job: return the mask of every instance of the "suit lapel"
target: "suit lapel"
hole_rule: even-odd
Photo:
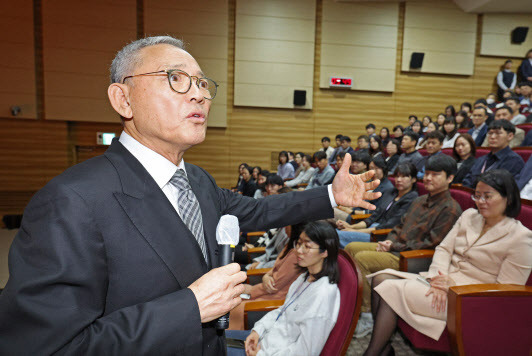
[[[474,246],[476,247],[487,244],[491,243],[507,235],[511,227],[511,223],[513,220],[509,218],[505,218],[500,222],[487,231],[484,235],[480,237],[480,234],[483,228],[484,224],[484,218],[479,214],[474,218],[472,219],[470,227],[466,231],[467,241],[468,245],[466,249],[467,250]]]
[[[188,286],[208,270],[200,248],[192,234],[185,225],[162,191],[153,179],[136,158],[116,140],[106,153],[107,158],[111,161],[120,177],[123,191],[114,194],[127,215],[143,237],[166,265],[182,287]]]

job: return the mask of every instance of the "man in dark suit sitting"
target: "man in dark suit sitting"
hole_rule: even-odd
[[[203,169],[183,161],[183,153],[205,139],[209,110],[217,89],[216,83],[205,77],[195,59],[183,49],[181,41],[167,36],[144,38],[129,44],[118,53],[111,66],[111,84],[107,91],[112,106],[122,118],[124,130],[119,139],[115,139],[105,154],[75,166],[55,178],[34,196],[25,210],[21,228],[11,247],[9,258],[10,278],[0,297],[0,353],[8,355],[37,355],[60,354],[87,355],[225,355],[224,333],[214,327],[213,321],[238,305],[246,276],[235,263],[219,268],[216,228],[221,216],[227,214],[238,216],[242,231],[285,226],[307,219],[314,220],[332,217],[335,204],[375,208],[362,200],[378,198],[380,194],[366,192],[375,188],[379,183],[364,183],[372,178],[371,172],[358,176],[349,175],[347,165],[336,177],[332,185],[256,200],[219,188],[213,178]]]
[[[487,135],[489,143],[490,153],[477,159],[470,172],[467,174],[462,183],[464,186],[473,187],[478,176],[486,171],[493,169],[505,169],[515,176],[517,176],[524,166],[524,162],[521,156],[511,150],[508,143],[513,139],[515,132],[515,126],[507,120],[494,120],[489,126]]]
[[[474,127],[469,130],[468,132],[473,138],[477,147],[480,147],[485,140],[488,129],[486,122],[487,118],[487,109],[483,107],[478,107],[474,109],[471,117]]]

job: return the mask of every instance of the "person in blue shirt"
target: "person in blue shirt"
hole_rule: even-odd
[[[480,147],[484,141],[487,133],[488,128],[486,123],[487,117],[488,119],[487,109],[483,107],[476,107],[473,111],[471,118],[473,123],[474,127],[469,130],[468,132],[473,138],[475,142],[476,146]]]
[[[504,169],[508,171],[515,177],[520,173],[524,166],[524,161],[519,155],[510,149],[509,144],[513,138],[516,130],[514,125],[510,122],[506,120],[495,120],[489,125],[487,134],[489,146],[491,152],[487,155],[478,158],[471,170],[464,179],[462,185],[469,187],[473,187],[479,175],[489,170],[496,169]]]

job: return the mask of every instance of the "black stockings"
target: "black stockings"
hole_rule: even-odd
[[[374,289],[374,288],[387,279],[397,279],[398,277],[388,274],[380,274],[372,278],[372,291],[371,298],[372,312],[374,323],[373,331],[368,348],[364,354],[366,356],[389,355],[392,351],[391,342],[391,338],[396,329],[398,317],[391,307],[386,303]]]

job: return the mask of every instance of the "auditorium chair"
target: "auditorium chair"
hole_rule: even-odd
[[[320,355],[322,356],[345,355],[350,344],[358,321],[362,302],[362,287],[363,289],[362,277],[355,264],[351,256],[343,250],[339,250],[338,260],[338,264],[341,276],[338,285],[340,292],[340,307],[338,318]],[[285,302],[282,300],[247,302],[244,311],[244,321],[247,329],[252,329],[253,326],[264,314],[281,306]]]
[[[416,184],[419,197],[420,196],[424,195],[428,193],[426,189],[422,180],[418,180],[418,182]]]
[[[468,187],[463,186],[458,184],[453,184],[450,189],[450,193],[453,198],[458,202],[463,212],[464,211],[470,208],[474,208],[475,204],[471,197],[474,193],[474,190]]]
[[[467,128],[460,128],[459,130],[458,128],[458,133],[462,134],[467,133],[469,133],[467,132],[471,129]]]
[[[515,147],[511,149],[514,150],[512,151],[520,155],[526,163],[531,155],[532,153],[532,147]]]
[[[388,176],[387,178],[389,179],[391,183],[395,186],[395,177],[393,176]]]
[[[443,153],[451,157],[453,157],[453,148],[444,148],[443,150],[442,148],[442,153]]]
[[[428,156],[429,155],[426,149],[419,149],[418,152],[424,157]]]
[[[532,131],[532,123],[524,123],[526,124],[521,124],[516,126],[516,127],[521,129],[525,131],[525,136],[531,129]]]
[[[492,151],[488,148],[482,147],[477,147],[475,157],[477,158],[481,157],[490,153]]]

